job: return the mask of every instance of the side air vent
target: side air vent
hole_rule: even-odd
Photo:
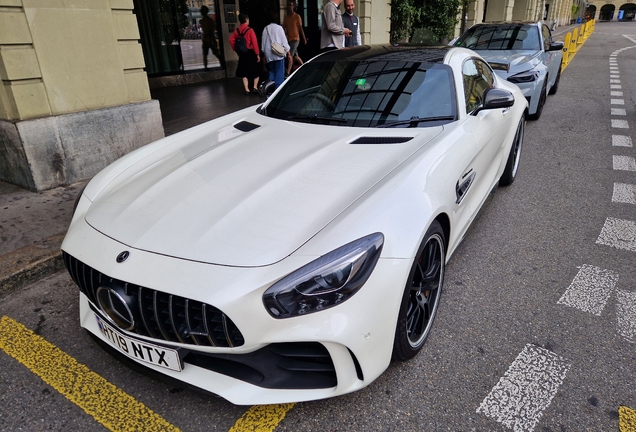
[[[254,124],[246,121],[242,121],[234,125],[235,128],[243,132],[249,132],[260,127],[260,125]]]
[[[351,142],[351,144],[398,144],[402,143],[407,142],[413,139],[413,137],[361,137]]]

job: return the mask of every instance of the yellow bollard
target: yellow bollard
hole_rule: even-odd
[[[572,34],[568,32],[565,39],[564,46],[563,50],[562,71],[568,66],[570,59],[570,51],[572,36]]]
[[[578,48],[579,30],[578,28],[575,28],[574,31],[571,41],[570,51],[573,58],[576,53]]]

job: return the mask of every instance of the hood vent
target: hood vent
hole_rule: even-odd
[[[260,125],[254,124],[246,121],[242,121],[234,125],[235,128],[243,132],[249,132],[260,127]]]
[[[360,137],[350,143],[353,144],[398,144],[402,143],[407,142],[413,139],[413,137],[383,137],[379,136],[377,137]]]

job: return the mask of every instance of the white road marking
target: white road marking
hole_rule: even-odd
[[[507,371],[482,402],[476,411],[485,415],[515,431],[532,431],[540,420],[544,410],[548,407],[563,381],[570,366],[569,362],[552,352],[537,346],[528,344],[512,363]]]
[[[612,135],[612,145],[615,146],[628,147],[632,147],[632,141],[630,136],[616,135]]]
[[[636,185],[630,184],[618,183],[614,183],[614,187],[613,191],[612,202],[632,204],[636,204]]]
[[[621,96],[623,96],[623,92],[621,91],[611,91],[611,96],[623,97]]]
[[[629,124],[627,120],[611,119],[611,124],[613,128],[629,129]]]
[[[610,74],[610,78],[613,79],[619,79],[620,77],[620,75],[618,74]]]
[[[632,343],[636,343],[636,292],[630,292],[622,290],[617,290],[617,321],[618,333],[627,340]]]
[[[612,107],[611,110],[611,115],[624,116],[626,116],[626,109],[620,108],[616,108]],[[621,94],[623,93],[621,92],[620,92]]]
[[[611,84],[610,87],[612,89],[622,89],[622,86],[619,84]]]
[[[625,105],[625,103],[624,99],[611,99],[611,104],[614,105]],[[616,82],[616,81],[620,82],[620,80],[609,80],[612,82]]]
[[[596,244],[601,244],[620,249],[636,252],[636,222],[612,218],[607,218],[599,236],[596,241]]]
[[[557,304],[561,304],[575,308],[595,315],[600,316],[618,281],[619,276],[616,272],[589,265],[582,265],[572,283],[566,290],[562,297],[558,300]]]
[[[636,171],[636,162],[634,157],[627,156],[613,155],[613,170],[632,171]]]

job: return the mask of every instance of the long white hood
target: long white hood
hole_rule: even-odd
[[[443,127],[404,129],[369,129],[321,126],[280,121],[254,114],[250,120],[262,126],[250,132],[242,132],[229,125],[186,143],[179,142],[172,153],[132,176],[116,188],[99,194],[85,216],[87,222],[98,231],[133,248],[189,260],[222,265],[251,267],[268,265],[281,260],[296,250],[413,153],[442,131]],[[361,136],[407,136],[415,138],[401,144],[349,144]]]

